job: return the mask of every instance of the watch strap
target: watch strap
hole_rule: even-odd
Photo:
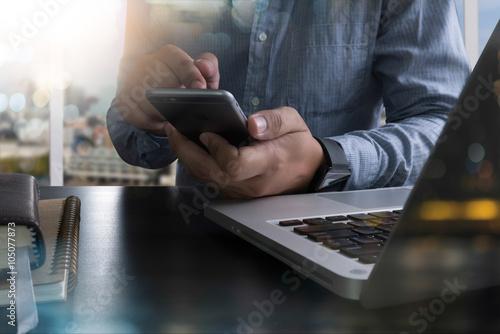
[[[343,149],[339,143],[331,139],[329,139],[314,137],[320,144],[323,150],[327,164],[320,166],[311,183],[309,189],[310,192],[326,191],[337,191],[343,189],[350,175],[350,170],[347,158]],[[329,179],[328,185],[323,185],[325,178]]]
[[[346,156],[344,151],[338,142],[331,139],[328,139],[313,137],[318,141],[322,147],[324,154],[325,152],[325,157],[329,166],[334,170],[339,171],[344,171],[349,169],[349,164]]]

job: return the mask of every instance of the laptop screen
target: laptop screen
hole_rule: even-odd
[[[439,296],[451,282],[467,290],[471,290],[500,284],[500,197],[500,20],[467,82],[461,95],[409,199],[396,228],[385,247],[362,293],[362,302],[368,307],[380,304],[380,298],[388,305]]]

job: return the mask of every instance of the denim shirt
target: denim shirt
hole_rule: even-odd
[[[168,43],[179,46],[193,57],[202,52],[213,52],[218,58],[221,77],[219,88],[232,92],[247,116],[257,111],[287,106],[295,108],[305,121],[314,136],[333,139],[342,146],[352,171],[345,190],[408,185],[415,182],[433,146],[437,139],[470,71],[464,48],[454,0],[281,0],[257,0],[251,9],[252,15],[241,15],[229,4],[213,15],[217,20],[201,20],[193,13],[182,15],[185,31],[171,21],[173,15],[161,15],[161,10],[141,0],[131,0],[128,5],[126,41],[118,81],[118,91],[139,56],[153,52]],[[151,168],[161,168],[177,159],[168,146],[168,138],[154,136],[133,127],[125,122],[113,103],[108,112],[108,130],[119,155],[130,164]],[[194,185],[180,162],[177,173],[177,185]],[[384,109],[386,123],[381,127],[381,116]],[[197,33],[189,33],[190,26],[196,26]]]

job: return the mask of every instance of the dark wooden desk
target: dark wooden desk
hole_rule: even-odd
[[[373,311],[364,309],[356,302],[337,297],[319,285],[292,272],[289,267],[204,218],[202,212],[191,215],[188,222],[178,210],[181,203],[194,208],[194,191],[189,188],[163,187],[45,187],[41,189],[42,199],[58,198],[76,194],[82,201],[78,284],[66,302],[39,304],[39,325],[34,333],[112,333],[215,332],[219,333],[286,332],[413,332],[466,332],[482,330],[499,332],[500,289],[496,288],[462,294],[442,309],[438,308],[439,304],[428,301]]]

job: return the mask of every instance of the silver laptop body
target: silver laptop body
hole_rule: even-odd
[[[232,232],[287,264],[298,273],[312,279],[337,295],[350,299],[359,300],[366,308],[376,308],[441,296],[450,289],[472,290],[500,284],[500,179],[497,175],[500,171],[500,99],[493,86],[500,85],[500,20],[464,88],[464,89],[415,187],[387,188],[369,190],[277,196],[250,200],[226,200],[209,202],[205,208],[205,216]],[[295,226],[280,226],[279,221],[375,212],[393,211],[404,208],[375,263],[366,264],[341,253],[294,231]],[[464,115],[468,103],[474,98],[478,105],[476,109]],[[483,154],[482,160],[471,159],[471,148]],[[436,174],[436,165],[445,166],[444,173]]]

